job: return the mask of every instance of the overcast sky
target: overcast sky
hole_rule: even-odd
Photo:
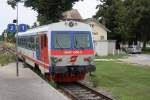
[[[0,17],[0,34],[2,33],[4,29],[6,29],[8,24],[11,23],[12,23],[13,19],[17,18],[16,17],[16,10],[11,8],[11,6],[7,5],[7,0],[0,0],[0,14],[1,12]],[[80,13],[83,19],[84,18],[89,18],[93,16],[96,12],[97,10],[95,9],[97,4],[100,3],[96,0],[84,0],[82,3],[81,1],[76,3],[73,8],[75,9],[79,9],[78,10]],[[19,4],[19,23],[25,23],[23,24],[33,25],[33,23],[37,20],[37,16],[38,14],[36,12],[29,8],[25,8],[22,4]]]

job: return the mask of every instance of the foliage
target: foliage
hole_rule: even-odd
[[[3,37],[4,36],[0,35],[0,41],[3,41]]]
[[[116,39],[120,42],[122,40],[127,40],[127,29],[128,31],[127,27],[127,23],[126,25],[125,21],[126,23],[127,11],[123,5],[123,2],[120,0],[100,0],[102,3],[96,7],[99,8],[99,9],[95,17],[98,18],[101,16],[104,18],[105,18],[107,28],[111,30],[111,33],[108,34],[108,38],[115,39]]]
[[[106,90],[110,91],[115,99],[118,100],[149,100],[150,96],[150,77],[150,68],[145,67],[140,65],[140,66],[121,63],[111,61],[109,62],[102,61],[100,62],[96,62],[97,69],[96,70],[95,74],[94,81],[98,82],[98,86],[105,89]]]
[[[15,62],[15,56],[11,54],[7,53],[3,53],[5,54],[0,54],[0,66],[3,66],[13,62]]]
[[[150,19],[149,21],[150,15],[150,8],[149,4],[150,6],[150,1],[148,0],[137,0],[139,1],[133,0],[126,0],[125,3],[126,8],[127,8],[130,21],[129,25],[130,27],[131,32],[135,34],[135,38],[136,40],[140,40],[144,42],[144,49],[146,45],[146,42],[148,42],[150,38],[150,27],[149,29],[150,23]]]
[[[93,16],[97,18],[102,17],[106,22],[106,27],[108,27],[112,32],[108,34],[109,37],[107,38],[111,39],[115,39],[122,42],[127,41],[133,40],[136,41],[144,41],[145,43],[149,41],[150,37],[150,27],[149,29],[150,23],[150,5],[150,0],[99,0],[103,3],[99,3],[101,4],[96,7],[99,9],[95,16]]]
[[[41,23],[39,24],[44,24],[58,21],[58,20],[62,19],[62,13],[65,11],[70,10],[75,2],[76,2],[80,0],[25,0],[24,3],[24,4],[26,7],[30,7],[34,10],[37,11],[38,15],[38,21]],[[7,0],[7,3],[13,7],[14,9],[15,7],[18,1],[19,2],[22,0]]]
[[[15,33],[13,32],[7,32],[7,30],[4,30],[2,34],[2,40],[4,40],[4,34],[6,31],[7,34],[7,38],[5,39],[9,42],[14,42],[15,37]]]

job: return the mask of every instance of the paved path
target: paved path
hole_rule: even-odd
[[[46,82],[43,80],[28,68],[23,68],[23,65],[21,64],[19,64],[19,70],[20,72],[19,77],[16,77],[16,74],[15,69],[16,71],[15,62],[4,67],[0,67],[0,100],[68,100],[68,98],[67,98],[63,95],[57,91]]]
[[[130,55],[128,58],[124,59],[120,59],[121,61],[129,63],[138,64],[146,66],[150,66],[150,55],[144,54],[132,54],[134,55]]]

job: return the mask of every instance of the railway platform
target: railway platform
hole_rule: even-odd
[[[0,67],[0,100],[68,100],[68,98],[63,95],[56,90],[46,82],[43,80],[37,75],[28,68],[23,68],[25,67],[21,64],[23,63],[19,63],[19,77],[16,77],[16,65],[17,64],[13,63],[3,67]]]

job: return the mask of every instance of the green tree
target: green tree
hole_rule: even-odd
[[[111,33],[108,33],[108,38],[110,39],[114,39],[118,41],[116,42],[122,42],[127,40],[129,35],[128,34],[128,29],[126,21],[127,15],[127,11],[122,0],[100,0],[102,3],[96,7],[99,9],[95,16],[93,17],[100,18],[98,17],[103,17],[105,19],[106,23],[106,27],[108,27],[111,31]]]
[[[150,12],[149,14],[150,10],[150,1],[148,0],[126,0],[125,3],[125,5],[128,10],[129,20],[130,18],[130,23],[128,24],[130,28],[130,31],[133,35],[134,33],[134,38],[137,40],[143,41],[144,44],[143,49],[145,49],[146,45],[146,44],[150,39],[150,27],[149,29],[150,23]]]
[[[150,0],[100,0],[102,3],[96,7],[99,9],[95,16],[96,18],[103,17],[106,21],[106,27],[108,27],[112,32],[108,34],[108,38],[111,39],[115,39],[119,41],[129,41],[131,40],[136,42],[137,41],[143,41],[144,43],[144,49],[146,44],[149,40],[150,38],[150,27],[149,29],[150,23],[150,5]]]
[[[9,42],[13,42],[15,37],[15,32],[8,32],[7,29],[3,31],[2,34],[2,40],[4,40],[4,33],[7,33],[7,38],[5,39]]]
[[[25,0],[24,2],[24,6],[29,7],[30,7],[34,10],[37,11],[38,15],[38,20],[42,26],[42,24],[52,23],[50,22],[56,22],[61,19],[62,19],[62,13],[65,11],[70,10],[75,2],[79,1],[80,0]],[[22,0],[7,0],[7,3],[13,7],[14,9],[15,7],[17,2],[19,2]]]

